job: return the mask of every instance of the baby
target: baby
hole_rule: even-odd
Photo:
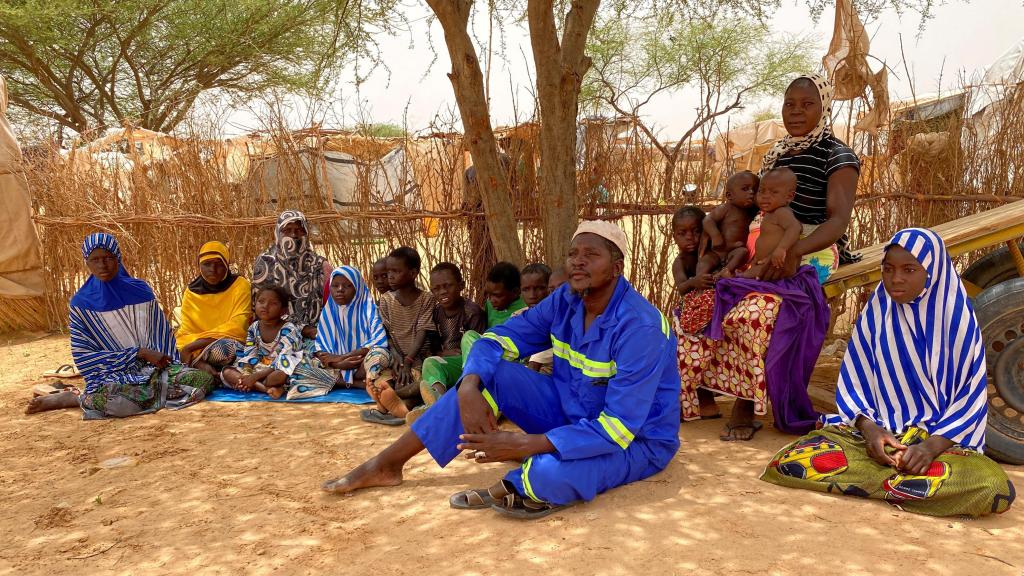
[[[788,206],[795,196],[797,181],[795,173],[787,167],[772,169],[764,175],[757,193],[757,203],[763,215],[759,234],[755,241],[753,265],[741,275],[747,278],[760,278],[769,263],[778,268],[783,268],[783,277],[791,277],[796,274],[799,262],[787,263],[787,253],[799,239],[802,231],[802,226]]]
[[[703,232],[710,239],[711,247],[708,251],[706,243],[702,243],[700,257],[696,270],[696,278],[716,271],[720,277],[732,277],[739,268],[748,262],[749,252],[746,246],[749,227],[756,213],[755,198],[759,185],[758,177],[750,171],[742,171],[731,176],[725,185],[726,202],[712,209],[703,220]]]

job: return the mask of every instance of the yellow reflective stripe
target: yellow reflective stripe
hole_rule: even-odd
[[[618,418],[613,417],[602,411],[598,419],[603,428],[610,438],[618,444],[624,451],[635,438],[634,434],[629,431]]]
[[[661,317],[662,325],[662,332],[665,334],[666,338],[671,338],[670,323],[666,316],[659,312]]]
[[[601,362],[589,359],[581,353],[571,349],[568,344],[559,340],[551,335],[552,349],[554,355],[567,361],[571,366],[581,370],[583,374],[589,377],[600,378],[611,378],[618,372],[615,361]]]
[[[500,414],[499,409],[495,401],[492,396],[487,389],[484,389],[480,392],[486,401],[490,405],[496,417]]]
[[[509,361],[516,361],[520,356],[518,349],[510,338],[497,335],[491,332],[487,332],[481,338],[493,340],[499,343],[503,350],[502,358]]]
[[[532,456],[526,460],[522,466],[522,472],[521,476],[524,488],[529,497],[536,502],[543,503],[544,501],[538,498],[534,493],[528,476],[530,468],[532,464]]]

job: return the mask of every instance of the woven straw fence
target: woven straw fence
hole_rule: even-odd
[[[178,140],[155,161],[143,145],[127,145],[131,165],[116,171],[99,169],[96,162],[55,154],[34,159],[29,174],[48,278],[47,319],[52,329],[66,327],[67,301],[87,276],[79,249],[85,235],[102,229],[119,238],[129,272],[150,282],[166,310],[178,306],[183,287],[197,275],[196,256],[202,243],[216,239],[229,244],[237,273],[249,276],[254,258],[272,243],[275,217],[284,208],[302,209],[311,223],[313,246],[335,264],[351,264],[368,274],[371,263],[399,245],[413,246],[422,254],[424,275],[436,263],[451,260],[464,268],[470,296],[477,299],[485,271],[472,269],[473,254],[468,227],[483,216],[463,203],[467,155],[459,135],[448,133],[417,139],[376,140],[310,130],[269,134],[247,149],[240,170],[228,143],[206,140]],[[895,123],[878,138],[859,134],[852,143],[865,159],[851,234],[854,247],[875,244],[905,226],[932,226],[1024,196],[1024,115],[1012,113],[1020,109],[1019,100],[999,111],[997,136],[983,140],[964,128],[956,115],[931,121]],[[625,271],[639,291],[664,310],[673,305],[670,265],[676,251],[669,234],[671,215],[681,204],[694,203],[709,207],[719,202],[720,192],[711,189],[712,160],[698,144],[676,165],[676,192],[666,199],[661,192],[665,160],[636,130],[587,130],[577,185],[580,217],[616,220],[626,231],[632,245]],[[541,255],[535,125],[526,125],[498,135],[510,159],[513,203],[528,262]],[[340,207],[324,183],[324,151],[349,153],[357,159],[355,193]],[[396,148],[403,149],[417,185],[410,190],[391,190],[381,184],[382,155]],[[834,314],[856,314],[866,294],[862,290],[832,302]],[[922,146],[910,142],[916,132],[939,133]]]

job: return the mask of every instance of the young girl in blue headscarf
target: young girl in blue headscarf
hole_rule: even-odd
[[[842,366],[836,394],[837,413],[821,417],[820,428],[782,449],[771,462],[761,479],[780,485],[880,499],[912,512],[938,516],[978,516],[1006,511],[1014,500],[1015,489],[1000,466],[984,455],[987,403],[985,354],[979,327],[964,287],[938,235],[927,229],[909,228],[896,233],[887,246],[882,265],[882,280],[856,323]]]

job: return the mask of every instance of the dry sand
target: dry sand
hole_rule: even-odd
[[[209,404],[118,421],[84,422],[76,409],[25,417],[21,412],[39,373],[69,360],[67,339],[56,335],[34,340],[23,336],[0,347],[0,405],[8,416],[0,424],[3,458],[0,473],[0,520],[4,545],[0,549],[0,574],[528,574],[724,574],[1021,575],[1024,571],[1024,521],[1019,507],[1006,514],[975,521],[915,516],[876,502],[780,488],[756,479],[772,453],[790,438],[767,427],[751,443],[724,443],[716,439],[722,420],[683,424],[681,449],[666,472],[532,524],[503,519],[488,511],[458,511],[448,508],[448,495],[459,490],[490,485],[508,466],[480,465],[460,460],[441,471],[424,455],[410,462],[404,487],[337,497],[320,493],[319,482],[351,468],[403,432],[360,422],[354,405]],[[137,459],[136,466],[101,470],[99,463],[121,455]],[[1017,487],[1024,487],[1024,467],[1009,470]]]

